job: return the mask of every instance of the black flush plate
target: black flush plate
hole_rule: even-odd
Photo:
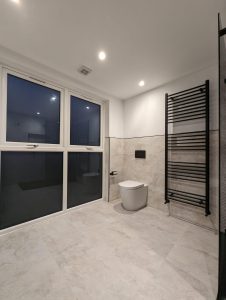
[[[140,158],[145,159],[146,157],[146,151],[144,150],[135,150],[135,158]]]

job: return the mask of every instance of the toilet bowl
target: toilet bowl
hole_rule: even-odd
[[[138,210],[146,206],[147,204],[148,189],[148,185],[140,182],[127,180],[129,181],[124,181],[119,183],[121,199],[122,199],[122,203],[123,207],[127,210],[133,211]]]

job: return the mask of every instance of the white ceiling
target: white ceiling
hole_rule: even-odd
[[[20,6],[9,0],[0,0],[0,45],[5,47],[74,78],[99,90],[121,99],[125,99],[170,81],[205,66],[215,60],[217,52],[217,12],[223,9],[224,0],[20,0]],[[84,77],[77,72],[78,67],[83,64],[94,70],[88,77]],[[102,49],[106,51],[108,56],[105,62],[98,61],[97,52]],[[137,82],[143,78],[146,82],[145,87],[140,88]]]

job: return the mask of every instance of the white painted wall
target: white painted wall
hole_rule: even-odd
[[[130,99],[124,101],[124,137],[128,138],[137,137],[159,135],[163,135],[165,131],[165,93],[171,93],[190,88],[197,85],[202,84],[208,79],[210,80],[210,117],[211,115],[210,124],[211,129],[218,129],[218,115],[217,111],[218,103],[218,70],[217,63],[216,63],[204,69],[203,69],[160,87]]]
[[[112,137],[122,138],[124,135],[124,106],[123,101],[114,99],[115,100],[111,100],[110,98],[109,107],[109,136]]]
[[[0,64],[11,68],[23,73],[27,73],[41,80],[50,82],[61,87],[66,88],[77,91],[80,95],[89,96],[95,99],[100,100],[104,100],[108,102],[107,123],[105,128],[107,129],[106,136],[115,137],[123,137],[123,102],[120,100],[111,96],[112,95],[105,94],[98,90],[82,83],[76,81],[72,78],[55,70],[34,61],[16,53],[10,50],[0,46]]]
[[[72,78],[60,73],[55,70],[49,68],[15,53],[4,48],[0,47],[0,63],[16,69],[20,71],[29,73],[34,76],[43,80],[49,81],[63,87],[76,90],[82,95],[89,95],[93,96],[97,99],[107,100],[109,104],[108,106],[107,123],[107,130],[106,135],[110,137],[116,137],[120,138],[125,137],[134,137],[158,135],[164,134],[164,120],[165,108],[164,101],[166,92],[171,93],[175,92],[203,83],[206,79],[210,79],[211,103],[211,128],[216,130],[217,126],[216,112],[217,108],[216,104],[218,95],[217,92],[218,88],[217,77],[217,63],[209,67],[186,76],[163,86],[127,100],[123,101],[102,93],[99,91],[83,84],[76,82]]]

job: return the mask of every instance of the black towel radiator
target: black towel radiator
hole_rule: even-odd
[[[209,81],[207,80],[204,84],[177,93],[165,95],[165,203],[169,203],[171,201],[175,201],[203,208],[206,216],[210,214],[209,203]],[[174,133],[169,134],[169,124],[192,121],[193,121],[193,126],[199,119],[203,119],[204,123],[205,129],[200,131],[194,131]],[[184,161],[177,161],[169,160],[169,152],[175,152],[179,153],[185,151],[190,154],[195,153],[198,151],[204,151],[205,157],[205,162],[201,163]],[[182,187],[184,181],[197,182],[202,183],[204,190],[204,194],[199,194],[188,192],[188,186],[185,192],[182,188],[176,189],[170,188],[170,184],[171,180],[180,180]]]

